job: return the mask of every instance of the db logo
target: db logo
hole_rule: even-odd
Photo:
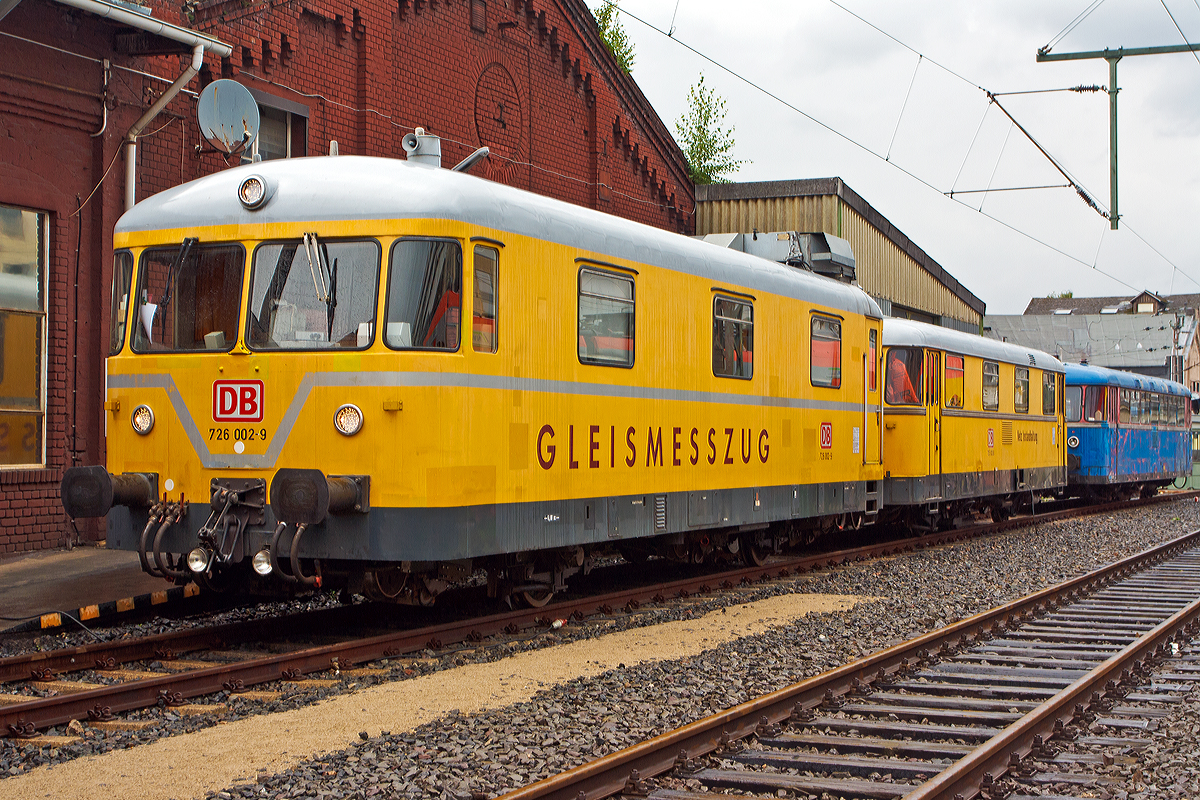
[[[994,429],[990,428],[987,431],[987,446],[990,450],[994,448]]]
[[[820,449],[831,449],[833,445],[833,440],[832,423],[828,422],[822,422],[820,428]]]
[[[262,422],[263,416],[264,383],[260,380],[244,380],[240,381],[217,381],[213,383],[213,398],[212,419],[218,422]]]

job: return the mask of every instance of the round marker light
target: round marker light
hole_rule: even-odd
[[[249,210],[256,209],[265,203],[268,198],[268,186],[265,179],[258,175],[251,175],[243,180],[238,189],[238,197],[242,204]]]
[[[352,404],[346,404],[338,408],[334,417],[334,424],[338,431],[344,435],[349,436],[355,435],[361,430],[363,423],[363,415],[360,409],[356,406]]]
[[[264,549],[257,552],[252,559],[252,567],[257,574],[264,577],[268,576],[272,572],[271,555],[269,550]]]
[[[149,406],[143,404],[136,407],[132,413],[131,420],[131,424],[136,433],[142,435],[146,435],[153,429],[155,420],[153,412]]]
[[[203,573],[208,569],[210,558],[209,552],[203,548],[198,547],[189,552],[186,559],[188,568],[194,573]]]
[[[1069,447],[1074,448],[1079,446],[1080,442],[1079,438],[1073,435],[1068,438],[1067,443]]]

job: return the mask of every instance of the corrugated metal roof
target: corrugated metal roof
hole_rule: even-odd
[[[721,201],[835,195],[861,215],[866,221],[935,278],[971,309],[982,315],[985,311],[985,303],[961,284],[930,256],[838,177],[829,178],[712,184],[696,186],[696,200],[698,204],[708,201]]]
[[[990,315],[984,317],[984,336],[1044,350],[1066,363],[1078,363],[1085,357],[1089,364],[1117,369],[1138,371],[1145,368],[1164,367],[1172,353],[1173,331],[1171,325],[1175,319],[1174,314],[1148,315],[1142,314]],[[1195,332],[1195,318],[1184,317],[1176,355],[1185,355]]]

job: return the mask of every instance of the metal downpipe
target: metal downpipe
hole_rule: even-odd
[[[194,47],[191,63],[178,78],[159,98],[131,127],[125,136],[126,158],[125,209],[131,209],[136,202],[136,162],[137,138],[151,121],[161,112],[196,75],[203,64],[205,43],[197,43]]]

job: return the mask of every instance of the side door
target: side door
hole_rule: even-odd
[[[929,446],[928,453],[928,475],[931,482],[936,481],[936,490],[933,494],[934,497],[942,497],[942,481],[941,390],[942,373],[941,368],[941,352],[929,350],[926,356],[926,386],[925,399]]]

